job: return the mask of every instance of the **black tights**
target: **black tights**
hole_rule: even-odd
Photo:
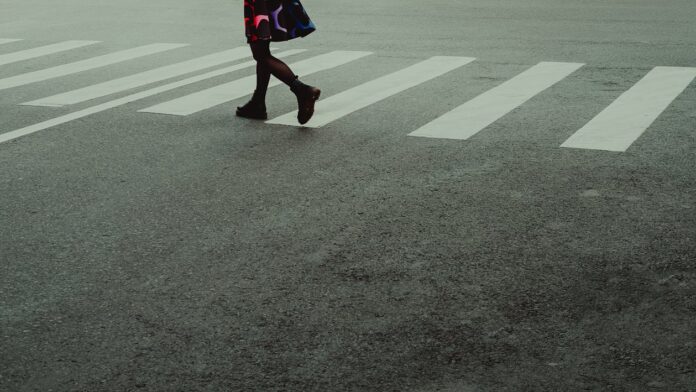
[[[257,63],[256,68],[257,84],[253,99],[264,101],[271,74],[284,83],[290,85],[297,77],[287,65],[282,61],[273,56],[270,51],[270,40],[258,40],[250,43],[252,54]]]

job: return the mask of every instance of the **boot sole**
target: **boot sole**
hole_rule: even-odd
[[[261,115],[263,116],[248,115],[238,111],[236,112],[236,116],[243,118],[258,120],[267,120],[268,118],[267,114]]]

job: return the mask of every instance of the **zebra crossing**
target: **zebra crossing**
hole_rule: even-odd
[[[9,53],[8,54],[0,55],[0,65],[4,65],[35,58],[47,55],[65,51],[99,43],[99,41],[89,41],[74,40],[70,41],[66,41],[30,49]],[[13,39],[0,39],[0,43],[9,43],[17,41]]]
[[[38,107],[66,107],[129,91],[136,91],[128,95],[14,130],[0,129],[0,143],[8,141],[136,101],[224,75],[228,75],[255,66],[248,48],[243,46],[210,54],[155,68],[17,104]],[[696,67],[656,66],[558,147],[565,148],[625,152],[653,123],[696,79]],[[481,132],[516,109],[523,110],[526,103],[544,91],[559,83],[586,65],[581,63],[540,62],[525,71],[465,102],[406,135],[413,137],[466,140]],[[407,94],[408,89],[421,85],[474,62],[477,58],[454,56],[433,56],[318,101],[315,115],[305,127],[320,128],[398,94]],[[0,91],[16,88],[114,65],[186,47],[186,43],[153,43],[90,58],[6,77],[0,80]],[[188,116],[246,96],[255,88],[254,75],[239,78],[137,110],[142,113],[153,113],[177,116]],[[273,53],[279,58],[290,58],[300,55],[309,56],[289,64],[301,76],[347,66],[354,61],[371,56],[372,52],[339,50],[326,53],[315,53],[300,48]],[[57,53],[73,53],[87,46],[96,45],[100,41],[72,40],[19,50],[0,54],[0,67]],[[268,124],[296,126],[295,113],[290,112],[269,120]],[[0,45],[21,42],[16,38],[0,38]],[[281,83],[276,80],[272,80],[270,88]]]
[[[116,64],[122,62],[186,46],[188,44],[151,44],[108,54],[88,59],[52,67],[22,74],[6,78],[0,79],[0,91],[11,88],[39,82],[90,70]]]
[[[469,138],[490,125],[527,101],[563,79],[584,65],[575,63],[559,63],[545,62],[537,65],[517,76],[498,86],[493,88],[413,132],[409,135],[416,136],[438,138],[460,139],[464,140]]]
[[[619,152],[624,151],[646,130],[669,105],[696,77],[696,68],[670,67],[656,67],[630,89],[623,94],[592,120],[562,144],[562,147],[593,149],[600,149]],[[613,132],[606,132],[609,128]]]
[[[224,51],[182,62],[165,66],[124,77],[111,80],[101,83],[24,103],[21,105],[36,106],[50,106],[54,107],[71,105],[106,96],[147,85],[168,79],[235,61],[244,59],[250,56],[248,48],[244,47],[240,47]]]
[[[22,40],[20,39],[14,39],[0,38],[0,45],[4,44],[9,43],[20,41]]]

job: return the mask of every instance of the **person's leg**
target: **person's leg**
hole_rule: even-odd
[[[254,119],[267,119],[267,115],[265,103],[266,92],[270,81],[271,72],[265,59],[270,56],[269,41],[258,40],[250,43],[250,47],[252,52],[253,57],[256,61],[256,88],[249,102],[242,106],[237,108],[237,116]]]
[[[270,80],[271,74],[265,65],[261,63],[256,63],[256,88],[253,95],[252,99],[255,99],[260,102],[265,102],[266,93]]]
[[[270,42],[265,40],[258,40],[249,44],[252,52],[253,57],[257,62],[256,67],[257,85],[254,93],[254,97],[261,102],[265,102],[266,93],[271,76],[271,72],[265,59],[270,56],[270,47],[269,49]]]
[[[297,77],[287,65],[287,64],[271,55],[270,48],[270,40],[258,40],[250,44],[253,56],[259,65],[284,83],[290,85]]]
[[[265,96],[271,74],[290,87],[291,91],[296,95],[298,102],[298,121],[302,124],[306,123],[313,114],[315,101],[319,98],[320,90],[316,88],[300,82],[298,78],[284,62],[274,57],[270,52],[270,40],[258,40],[250,43],[252,54],[257,63],[257,87],[251,101],[244,106],[238,109],[237,114],[243,117],[258,118],[266,119]]]

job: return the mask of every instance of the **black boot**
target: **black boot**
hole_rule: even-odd
[[[321,90],[315,87],[307,85],[299,81],[299,79],[295,79],[290,86],[291,91],[296,95],[298,103],[298,112],[297,119],[300,124],[305,124],[310,120],[314,112],[314,107],[315,103],[319,98]]]
[[[265,100],[259,98],[256,90],[250,101],[244,105],[237,108],[236,115],[240,117],[252,119],[265,120],[268,118],[265,104]]]

